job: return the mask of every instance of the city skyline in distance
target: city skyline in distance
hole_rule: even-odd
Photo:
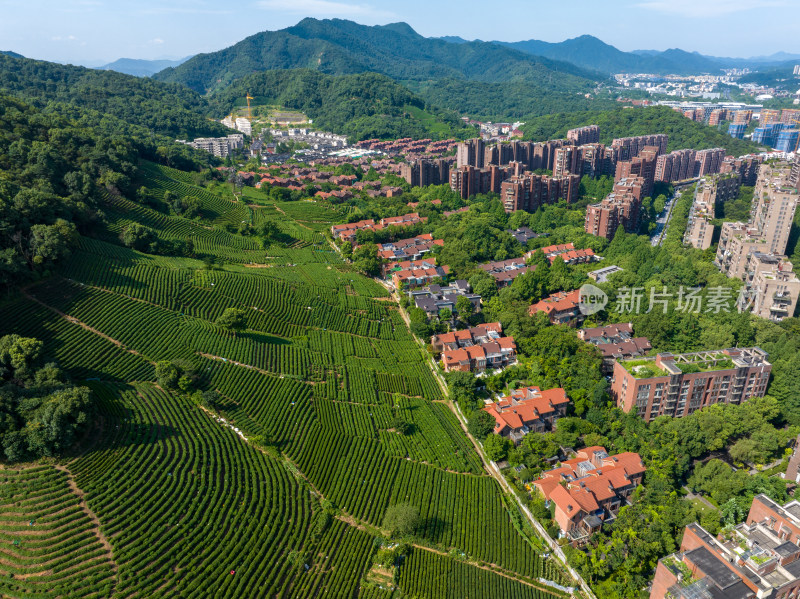
[[[203,0],[178,0],[111,3],[103,0],[51,0],[23,5],[0,0],[6,6],[0,28],[0,50],[11,50],[30,58],[97,66],[122,58],[153,60],[170,59],[219,50],[261,31],[284,29],[307,17],[348,19],[368,26],[404,21],[425,37],[453,36],[468,39],[518,41],[533,39],[554,42],[589,34],[623,51],[680,49],[712,56],[746,58],[777,53],[800,54],[796,33],[800,28],[800,0],[767,0],[756,5],[738,0],[708,0],[702,4],[683,0],[614,0],[600,4],[579,0],[567,14],[554,3],[533,6],[520,0],[507,0],[491,7],[469,0],[455,7],[409,0],[401,5],[384,1],[312,0],[256,0],[235,6]]]

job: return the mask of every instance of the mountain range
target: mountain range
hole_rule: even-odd
[[[167,68],[178,66],[192,57],[188,56],[183,58],[175,60],[168,60],[164,59],[158,60],[152,60],[125,58],[121,58],[113,62],[97,67],[100,70],[109,70],[131,75],[142,77],[148,77]]]
[[[481,41],[454,44],[444,40],[424,37],[403,22],[379,26],[366,26],[342,19],[321,20],[306,18],[294,26],[278,31],[266,31],[253,35],[230,47],[213,53],[197,55],[178,67],[169,68],[153,76],[158,80],[181,83],[201,93],[224,87],[232,81],[249,74],[274,69],[307,68],[330,74],[346,74],[374,72],[399,80],[424,80],[452,78],[489,82],[518,81],[535,82],[550,90],[589,91],[603,75],[570,63],[533,55],[516,49]]]

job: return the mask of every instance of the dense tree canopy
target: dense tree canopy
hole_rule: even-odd
[[[17,335],[8,335],[0,338],[0,444],[3,454],[0,458],[12,461],[56,455],[69,447],[74,441],[77,434],[88,424],[91,396],[89,389],[68,384],[55,364],[40,364],[42,343],[38,340]]]

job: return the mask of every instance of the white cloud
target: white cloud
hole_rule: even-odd
[[[164,43],[164,40],[160,38],[155,38],[148,41],[148,43],[152,45],[160,45]]]
[[[78,41],[77,37],[73,35],[69,35],[67,36],[55,36],[51,38],[52,41],[63,42],[73,42]]]
[[[333,15],[346,16],[368,15],[375,16],[395,16],[391,13],[386,11],[378,10],[368,4],[353,4],[329,0],[260,0],[255,4],[264,9],[282,12],[302,14],[313,17],[320,16],[329,16]]]
[[[707,17],[712,17],[755,9],[771,8],[787,6],[787,0],[760,0],[756,3],[751,0],[704,0],[700,1],[694,0],[649,0],[637,4],[638,7],[663,13],[681,16],[698,18]]]

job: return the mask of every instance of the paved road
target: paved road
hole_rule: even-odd
[[[672,211],[677,200],[681,195],[680,190],[676,190],[675,194],[670,198],[668,200],[663,211],[656,219],[656,228],[651,236],[651,242],[652,246],[660,246],[665,238],[668,225],[672,215]]]

